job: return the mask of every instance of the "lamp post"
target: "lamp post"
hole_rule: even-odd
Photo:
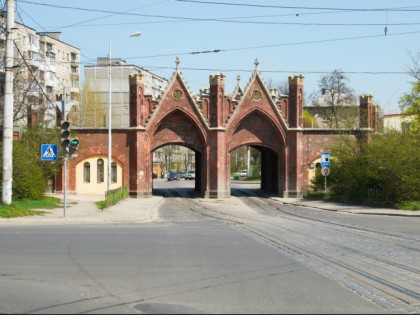
[[[118,43],[127,38],[132,37],[137,37],[141,36],[141,32],[135,32],[127,37],[122,38],[117,41],[113,43],[109,42],[108,68],[109,82],[108,108],[108,169],[107,188],[107,192],[109,192],[111,188],[111,179],[112,149],[112,56],[112,46]]]

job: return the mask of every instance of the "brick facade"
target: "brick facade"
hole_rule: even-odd
[[[151,195],[153,186],[152,173],[153,168],[152,152],[157,149],[166,145],[183,145],[193,150],[196,155],[196,174],[195,189],[205,198],[222,198],[230,196],[230,151],[244,145],[249,145],[259,149],[262,155],[261,188],[279,196],[294,197],[308,184],[308,165],[319,157],[322,151],[329,151],[334,139],[343,135],[331,130],[303,129],[303,108],[304,76],[289,76],[289,95],[277,97],[265,86],[256,62],[256,68],[246,88],[237,88],[232,95],[225,94],[225,78],[223,74],[210,75],[209,86],[199,98],[191,93],[178,67],[174,73],[166,91],[157,101],[153,101],[150,95],[144,95],[144,81],[140,74],[130,76],[130,128],[112,130],[113,159],[123,166],[123,185],[129,187],[131,197],[146,197]],[[75,179],[75,166],[90,156],[107,156],[107,128],[93,130],[85,129],[78,130],[81,146],[78,157],[71,162],[68,168],[69,191],[77,191]],[[371,97],[364,96],[361,100],[361,120],[365,128],[371,128],[377,121]]]

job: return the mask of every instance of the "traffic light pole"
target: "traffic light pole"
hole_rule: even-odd
[[[63,216],[66,217],[67,199],[67,177],[67,154],[66,150],[62,150],[64,151],[64,155],[63,160],[64,158],[63,165],[63,170],[64,174],[63,178],[64,182],[63,187]]]
[[[62,130],[63,128],[65,132],[65,136],[62,131],[62,133],[61,138],[62,136],[63,159],[63,173],[64,171],[63,179],[64,183],[63,184],[63,215],[64,219],[66,217],[67,199],[67,149],[69,145],[69,141],[68,139],[70,135],[69,129],[71,125],[67,122],[67,118],[66,107],[67,107],[66,100],[66,89],[64,88],[63,96],[62,111],[63,116],[64,120],[64,123],[62,123]]]

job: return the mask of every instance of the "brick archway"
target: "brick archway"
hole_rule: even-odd
[[[303,77],[292,80],[293,102],[275,103],[256,69],[246,90],[237,89],[234,96],[225,96],[224,76],[220,74],[210,76],[210,88],[207,94],[203,94],[199,100],[190,93],[178,68],[172,78],[167,90],[155,106],[145,106],[147,97],[143,95],[144,83],[140,74],[130,77],[130,108],[133,139],[130,162],[130,193],[134,196],[146,196],[152,194],[152,168],[151,153],[159,147],[168,144],[177,144],[191,148],[199,155],[200,173],[199,189],[204,198],[218,198],[230,196],[230,152],[236,147],[247,144],[257,147],[262,153],[264,164],[262,176],[262,188],[282,196],[287,191],[297,191],[299,183],[295,172],[300,171],[298,148],[296,144],[300,135],[299,125],[302,112]],[[282,106],[287,111],[287,118],[281,111]],[[291,168],[292,174],[285,171]],[[295,131],[289,128],[295,126]]]
[[[296,197],[308,183],[308,170],[312,161],[319,156],[320,152],[329,150],[335,138],[342,136],[343,132],[331,130],[303,129],[303,108],[304,80],[303,76],[289,76],[289,95],[278,94],[276,90],[267,88],[258,69],[258,62],[255,63],[256,68],[246,87],[242,88],[238,83],[232,94],[225,94],[225,78],[223,74],[212,74],[209,79],[210,87],[200,91],[200,96],[191,93],[178,67],[178,60],[177,67],[164,93],[155,99],[145,93],[145,82],[141,74],[130,75],[130,128],[112,130],[113,143],[112,158],[121,161],[123,186],[128,187],[131,197],[146,197],[152,195],[153,185],[152,171],[153,167],[152,151],[169,144],[185,145],[196,153],[196,162],[199,166],[198,183],[196,188],[205,198],[221,198],[230,196],[230,152],[239,146],[250,145],[260,150],[263,159],[262,180],[261,188],[284,197]],[[69,191],[76,192],[76,165],[81,161],[95,155],[107,155],[107,128],[79,128],[77,131],[81,140],[81,149],[78,156],[68,167]],[[376,126],[369,117],[373,105],[371,96],[362,96],[360,103],[360,117],[362,130],[348,130],[349,137],[365,140],[372,127]],[[62,172],[56,179],[56,190],[61,191],[62,183]]]
[[[177,108],[176,108],[161,119],[154,130],[150,131],[151,135],[151,153],[164,146],[171,145],[177,145],[184,146],[195,152],[196,169],[195,190],[203,197],[205,193],[206,179],[205,174],[207,173],[205,157],[206,155],[206,140],[199,127],[195,123],[193,119],[185,112]]]
[[[277,195],[282,194],[286,184],[285,170],[285,149],[284,136],[281,131],[281,127],[274,122],[267,113],[258,108],[251,111],[244,117],[239,117],[237,126],[233,130],[230,136],[229,147],[229,153],[240,146],[249,145],[261,152],[261,189],[268,192],[273,193]]]

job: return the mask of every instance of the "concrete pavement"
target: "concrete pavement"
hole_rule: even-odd
[[[13,218],[0,218],[0,224],[43,224],[47,225],[54,224],[87,224],[108,223],[112,224],[125,223],[133,223],[150,222],[156,220],[158,217],[157,209],[163,201],[163,197],[154,196],[149,198],[138,199],[130,198],[122,200],[117,204],[103,210],[101,210],[96,206],[95,202],[105,199],[103,196],[84,195],[67,195],[67,206],[64,214],[64,207],[52,209],[34,209],[44,211],[45,214],[38,216],[33,216]],[[48,194],[51,196],[59,198],[63,201],[63,194]]]
[[[55,224],[88,224],[107,223],[111,224],[128,223],[134,224],[154,221],[158,219],[158,208],[164,202],[164,197],[154,196],[147,198],[129,198],[121,201],[117,204],[103,210],[98,209],[95,203],[97,201],[103,200],[103,196],[79,195],[69,195],[67,198],[67,204],[65,216],[63,207],[49,210],[39,209],[47,212],[43,215],[13,218],[0,218],[0,225],[9,224],[42,224],[46,225]],[[420,217],[420,211],[409,211],[384,208],[377,208],[341,203],[330,201],[286,198],[271,197],[272,201],[290,205],[302,206],[315,209],[343,212],[357,214]],[[51,195],[63,200],[63,195],[56,194]],[[231,197],[232,201],[236,197]],[[203,198],[201,201],[206,202]]]

